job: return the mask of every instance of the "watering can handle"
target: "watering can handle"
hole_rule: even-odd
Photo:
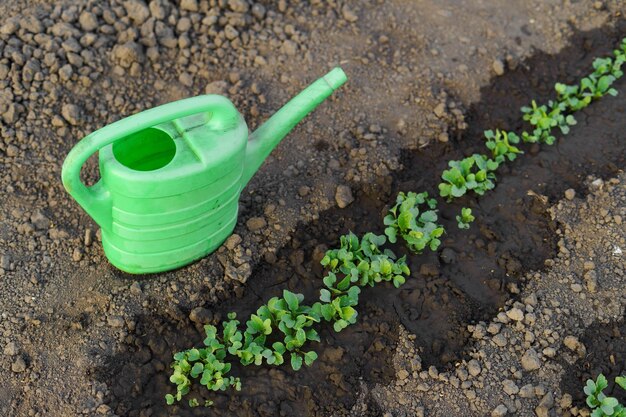
[[[84,138],[70,151],[63,164],[62,171],[62,181],[65,188],[72,197],[78,202],[100,227],[110,229],[112,222],[112,209],[110,193],[101,181],[90,187],[85,186],[80,179],[80,170],[89,157],[104,147],[137,132],[165,122],[195,114],[208,112],[212,114],[208,124],[211,129],[225,131],[236,126],[239,121],[239,113],[232,103],[226,98],[218,95],[203,95],[168,103],[125,118],[104,127],[90,134]]]

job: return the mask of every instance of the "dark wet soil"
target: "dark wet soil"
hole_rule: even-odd
[[[588,174],[612,176],[626,159],[621,136],[625,128],[626,93],[616,98],[606,98],[577,116],[579,124],[553,147],[525,149],[528,153],[500,171],[497,189],[482,198],[466,197],[450,205],[441,204],[441,217],[447,231],[440,252],[409,257],[412,276],[400,290],[388,285],[362,292],[358,323],[339,334],[322,327],[322,343],[313,347],[321,356],[313,367],[294,372],[287,367],[234,367],[232,373],[241,377],[245,387],[242,393],[227,392],[200,396],[215,399],[216,407],[211,410],[182,407],[167,408],[162,397],[172,389],[167,370],[173,352],[199,344],[204,337],[188,319],[186,311],[155,311],[155,315],[138,317],[135,334],[128,337],[125,349],[111,357],[106,368],[94,370],[97,379],[105,380],[112,390],[108,403],[117,414],[126,416],[207,415],[270,416],[323,416],[353,406],[360,383],[388,382],[394,375],[391,357],[400,322],[415,335],[424,365],[445,366],[461,357],[467,340],[466,324],[489,319],[522,285],[521,272],[541,268],[544,260],[555,254],[554,227],[544,210],[569,188],[583,192],[582,182]],[[303,293],[313,302],[320,287],[322,270],[313,256],[322,249],[337,245],[339,236],[347,232],[382,231],[382,215],[397,191],[435,190],[446,161],[482,151],[482,130],[496,127],[521,130],[519,108],[535,98],[541,101],[552,96],[552,85],[558,81],[572,82],[588,72],[593,58],[607,53],[617,42],[619,32],[595,31],[576,35],[571,46],[555,57],[539,53],[482,90],[482,101],[472,106],[468,115],[470,130],[448,144],[436,144],[422,151],[407,151],[402,155],[404,170],[356,193],[356,200],[348,208],[327,210],[315,222],[299,225],[289,244],[278,252],[276,262],[258,264],[246,287],[234,293],[239,295],[213,307],[223,315],[232,310],[243,318],[284,288]],[[457,229],[454,218],[463,206],[471,207],[478,219],[468,232]],[[607,339],[590,334],[589,339],[609,340],[612,328],[606,328]],[[372,404],[368,415],[380,415]],[[626,92],[624,80],[616,86]]]
[[[590,326],[580,340],[585,346],[587,350],[585,357],[580,359],[572,366],[565,366],[565,375],[561,382],[562,391],[571,393],[575,404],[584,408],[586,396],[582,389],[588,379],[595,378],[601,373],[607,378],[609,385],[604,394],[618,398],[621,404],[626,404],[626,391],[615,384],[615,377],[626,375],[626,321],[622,319],[608,324],[595,323]]]

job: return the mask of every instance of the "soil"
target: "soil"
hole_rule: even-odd
[[[498,187],[483,198],[467,197],[452,204],[440,204],[440,216],[447,231],[440,251],[408,258],[413,275],[400,290],[387,285],[363,291],[358,322],[339,334],[323,327],[315,365],[295,373],[287,367],[233,367],[245,385],[241,393],[196,394],[216,401],[212,410],[165,406],[163,396],[172,390],[167,374],[172,354],[202,341],[202,320],[193,320],[193,309],[204,308],[205,321],[217,323],[231,310],[243,318],[285,287],[315,299],[322,274],[319,256],[347,232],[381,231],[381,218],[398,191],[433,191],[448,160],[482,151],[482,130],[495,128],[522,129],[519,108],[534,99],[546,101],[555,82],[573,82],[589,71],[592,58],[609,53],[626,32],[624,4],[582,1],[562,6],[560,2],[519,1],[507,6],[497,2],[425,1],[417,5],[403,1],[326,2],[152,1],[131,0],[126,2],[0,3],[6,19],[0,22],[0,128],[0,186],[5,197],[0,203],[0,365],[7,377],[0,379],[0,415],[23,416],[116,415],[120,416],[211,415],[266,416],[539,415],[584,415],[583,381],[601,371],[611,379],[626,370],[624,257],[606,255],[606,242],[624,247],[624,143],[626,95],[602,100],[576,116],[579,124],[553,147],[533,147],[498,173]],[[351,81],[290,134],[274,152],[243,193],[235,235],[218,252],[177,271],[151,276],[131,276],[109,266],[103,254],[96,226],[60,187],[61,161],[78,139],[108,122],[160,103],[207,92],[228,95],[253,129],[314,78],[338,63],[344,67]],[[594,261],[599,290],[572,292],[570,282],[582,281],[583,261]],[[463,205],[472,208],[478,220],[467,233],[456,228],[455,216]],[[520,357],[531,348],[539,352],[539,371],[520,369]],[[99,178],[94,157],[83,170],[87,183]],[[336,190],[347,185],[354,200],[338,204]],[[511,307],[524,310],[525,322],[505,319]],[[575,337],[583,348],[562,348],[565,336]],[[576,190],[576,200],[559,202],[567,189]],[[600,189],[588,176],[606,179]],[[626,92],[626,81],[619,81],[615,88]],[[451,23],[461,15],[466,22],[461,26]]]

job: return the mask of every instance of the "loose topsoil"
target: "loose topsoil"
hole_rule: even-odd
[[[151,1],[132,0],[119,3],[80,2],[75,4],[19,3],[0,6],[7,16],[0,26],[0,67],[1,99],[0,186],[5,197],[0,203],[0,363],[7,376],[0,381],[0,410],[4,415],[53,416],[98,415],[138,416],[193,415],[286,416],[366,415],[584,415],[583,381],[601,371],[612,378],[626,370],[624,334],[624,259],[614,247],[626,248],[622,217],[626,215],[624,194],[626,81],[616,83],[620,96],[601,100],[577,115],[578,125],[553,147],[534,147],[498,172],[498,187],[483,198],[466,197],[452,204],[440,204],[440,217],[447,231],[440,251],[407,258],[413,274],[400,289],[384,285],[362,292],[358,323],[338,334],[322,327],[318,362],[296,373],[286,367],[232,367],[245,386],[241,392],[193,393],[216,402],[212,409],[166,406],[163,397],[174,388],[168,381],[172,353],[201,343],[203,323],[218,323],[231,310],[243,318],[285,287],[314,301],[323,275],[319,259],[344,233],[382,232],[382,217],[398,191],[434,191],[448,160],[483,151],[482,130],[499,128],[521,130],[520,106],[551,98],[554,82],[574,82],[589,71],[592,58],[608,54],[626,33],[623,4],[584,1],[575,3],[521,1],[509,6],[498,3],[367,1],[356,4],[339,2]],[[218,252],[180,270],[153,276],[129,276],[107,265],[94,224],[60,188],[61,161],[78,139],[98,127],[129,114],[167,101],[206,92],[229,95],[253,129],[311,80],[339,63],[351,80],[279,146],[243,193],[236,232]],[[457,229],[455,217],[462,206],[471,207],[477,219],[468,232]],[[94,157],[83,170],[87,183],[99,177]],[[574,201],[558,203],[566,189]]]

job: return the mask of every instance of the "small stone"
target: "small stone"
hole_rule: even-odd
[[[16,356],[19,352],[15,342],[10,342],[5,345],[5,346],[3,350],[3,353],[8,356]]]
[[[549,392],[544,396],[535,410],[537,417],[549,417],[550,410],[554,404],[554,399],[552,393]]]
[[[66,121],[72,125],[78,125],[80,122],[79,118],[80,116],[80,112],[79,107],[73,104],[64,104],[61,110],[61,114]]]
[[[227,82],[222,80],[217,80],[219,81],[214,81],[206,85],[205,90],[205,94],[210,94],[225,95],[228,89],[228,84]]]
[[[505,417],[508,411],[507,407],[503,404],[499,404],[491,413],[491,417]]]
[[[541,361],[538,356],[537,352],[531,348],[525,352],[521,359],[521,363],[524,370],[529,371],[533,371],[539,369],[541,366]]]
[[[473,376],[478,376],[481,372],[481,367],[479,363],[476,359],[473,359],[468,362],[467,366],[469,374]]]
[[[542,352],[546,357],[553,358],[556,356],[556,349],[555,349],[552,347],[545,347]]]
[[[288,56],[295,56],[297,52],[297,44],[294,42],[289,40],[285,40],[281,48],[282,52],[286,54]]]
[[[440,257],[442,261],[446,264],[451,264],[456,263],[457,259],[457,254],[453,249],[449,248],[444,248],[441,253]]]
[[[73,74],[73,68],[71,64],[66,64],[59,68],[58,73],[62,81],[66,81],[70,80]]]
[[[0,268],[4,269],[5,270],[11,270],[11,259],[9,255],[5,254],[1,255],[3,256],[0,256]]]
[[[18,30],[20,26],[19,24],[19,20],[15,18],[11,18],[13,19],[9,19],[1,26],[0,27],[0,34],[6,35],[10,35],[14,34]]]
[[[188,31],[191,28],[192,24],[191,20],[187,17],[182,17],[178,22],[176,26],[176,29],[178,33],[184,33]]]
[[[88,247],[91,246],[93,239],[93,233],[92,229],[88,228],[85,230],[84,239],[84,245]]]
[[[339,208],[344,208],[351,204],[354,200],[350,186],[344,185],[340,185],[336,187],[335,199],[337,204]]]
[[[108,325],[115,328],[120,328],[124,326],[125,322],[123,317],[118,315],[114,315],[112,316],[108,316],[107,321]]]
[[[572,335],[569,335],[564,338],[563,342],[564,346],[565,346],[570,350],[577,353],[582,356],[586,353],[586,347],[582,344],[578,338]]]
[[[15,157],[19,154],[19,150],[16,146],[12,145],[8,145],[6,151],[7,156],[11,157]]]
[[[139,295],[142,294],[142,289],[140,284],[138,283],[140,282],[133,282],[135,283],[131,284],[130,289],[131,294],[135,295]]]
[[[301,197],[303,197],[307,196],[310,192],[311,188],[308,186],[304,185],[299,188],[298,193]]]
[[[523,398],[533,398],[535,395],[535,390],[532,384],[527,384],[522,387],[521,388],[519,392],[519,396]]]
[[[584,271],[589,271],[595,269],[595,265],[594,262],[589,261],[585,261],[583,264],[583,267]]]
[[[571,285],[571,288],[573,292],[578,293],[582,292],[583,288],[581,284],[575,283]]]
[[[233,12],[242,13],[246,13],[249,9],[249,4],[244,0],[228,0],[228,6]],[[254,10],[254,5],[253,8]]]
[[[517,308],[512,308],[506,312],[506,314],[511,320],[518,321],[522,321],[524,318],[524,314],[521,309]]]
[[[228,264],[225,269],[225,279],[238,281],[245,284],[252,273],[252,269],[249,263],[246,262],[241,265],[237,267],[231,266],[233,265]]]
[[[130,19],[134,22],[136,26],[140,26],[142,24],[147,20],[150,15],[150,10],[143,1],[139,0],[131,0],[124,2],[124,6]]]
[[[446,104],[442,102],[443,103],[439,103],[433,110],[434,114],[439,118],[442,118],[446,113]]]
[[[81,261],[83,257],[83,253],[82,252],[79,248],[75,248],[73,251],[72,256],[72,260],[75,262],[79,262]]]
[[[36,34],[42,33],[44,29],[43,25],[39,19],[32,15],[30,15],[20,20],[20,27],[25,30],[31,33]]]
[[[213,313],[209,310],[205,308],[201,307],[196,307],[189,313],[189,318],[192,322],[200,324],[205,324],[210,323],[213,319]]]
[[[399,380],[404,380],[408,378],[409,374],[405,369],[401,369],[397,374]]]
[[[586,287],[589,292],[594,293],[597,291],[597,273],[593,270],[589,270],[584,274],[584,278]]]
[[[188,87],[194,86],[193,85],[193,78],[191,74],[187,72],[184,71],[179,74],[179,81],[184,85]]]
[[[493,69],[496,75],[500,76],[504,74],[504,64],[501,60],[497,59],[493,61],[492,66]]]
[[[570,394],[566,393],[564,393],[559,402],[560,407],[564,410],[568,409],[572,406],[573,400],[572,396]]]
[[[265,17],[266,9],[263,5],[259,3],[255,3],[252,7],[252,15],[259,20],[261,20]]]
[[[27,367],[25,362],[23,358],[20,356],[16,358],[11,367],[12,371],[16,373],[20,373],[25,371]]]
[[[599,178],[591,182],[589,189],[593,192],[596,192],[602,190],[604,186],[604,181],[601,179]]]
[[[226,240],[225,245],[230,251],[234,250],[241,244],[242,240],[241,236],[237,234],[233,234]]]
[[[447,132],[443,132],[439,134],[437,138],[439,142],[443,143],[447,143],[449,140],[449,136]]]
[[[180,9],[185,10],[193,12],[197,12],[199,9],[197,0],[181,0],[180,5]]]
[[[224,29],[224,34],[228,40],[232,40],[236,39],[239,35],[239,33],[234,27],[230,25],[226,25],[226,27]]]
[[[91,32],[98,28],[99,26],[97,18],[94,14],[88,11],[83,11],[80,15],[79,19],[79,23],[84,31]]]
[[[495,335],[492,339],[495,344],[500,347],[503,347],[507,345],[507,340],[505,336],[501,333]]]
[[[37,210],[36,212],[32,214],[30,218],[31,222],[35,227],[38,230],[47,230],[49,226],[50,222],[48,218],[46,216],[45,217],[41,211]]]
[[[133,41],[129,41],[124,44],[115,46],[112,51],[113,57],[123,68],[130,68],[132,64],[136,62],[140,63],[144,61],[144,57],[143,50],[142,46]]]
[[[253,232],[258,231],[266,227],[267,223],[265,219],[262,217],[254,217],[249,219],[246,223],[247,226],[249,231]]]
[[[342,15],[345,20],[349,22],[356,22],[358,19],[358,14],[357,16],[347,4],[342,7]]]
[[[514,395],[518,393],[519,392],[519,388],[515,383],[514,381],[508,379],[504,381],[503,380],[502,386],[503,384],[503,390],[509,395]]]
[[[574,199],[576,194],[575,190],[570,188],[565,191],[565,198],[569,200],[573,200]]]

